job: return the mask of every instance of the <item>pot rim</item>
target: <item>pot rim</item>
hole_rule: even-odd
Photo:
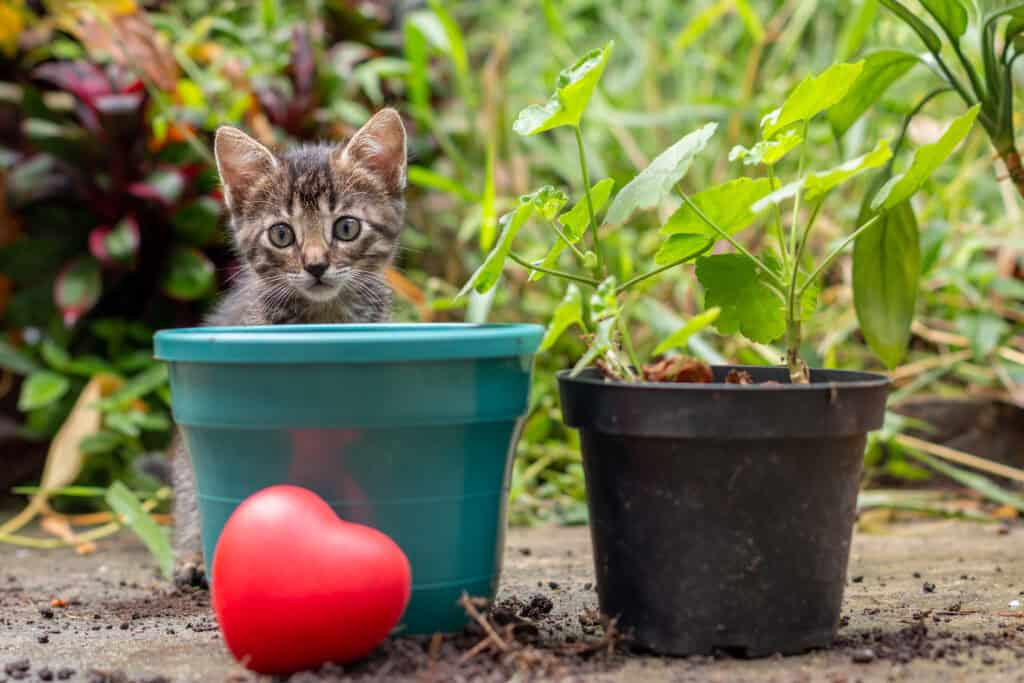
[[[810,369],[812,383],[806,384],[781,383],[777,384],[734,384],[722,382],[698,383],[664,382],[628,382],[593,376],[598,372],[591,367],[574,377],[570,375],[572,369],[564,369],[555,373],[559,381],[632,390],[681,391],[737,391],[778,392],[801,391],[828,391],[834,388],[855,389],[885,388],[891,385],[892,379],[886,375],[876,372],[815,368]],[[785,366],[720,364],[708,366],[713,370],[776,370],[789,374]],[[815,375],[827,374],[851,375],[851,379],[827,380],[815,381]]]
[[[517,323],[468,324],[464,323],[375,323],[371,324],[281,325],[182,328],[161,330],[154,337],[155,359],[177,363],[238,364],[267,365],[271,364],[342,365],[348,364],[459,360],[481,358],[513,358],[534,355],[544,332],[540,325]]]

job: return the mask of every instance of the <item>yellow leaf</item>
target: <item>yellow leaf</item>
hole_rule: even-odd
[[[13,56],[16,51],[19,37],[24,27],[24,18],[22,12],[22,2],[18,0],[0,0],[0,50],[9,56]]]

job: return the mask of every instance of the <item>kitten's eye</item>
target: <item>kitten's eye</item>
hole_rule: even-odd
[[[276,247],[281,248],[285,248],[293,244],[295,240],[295,236],[292,228],[288,225],[284,223],[279,223],[271,226],[268,231],[268,236],[271,243]]]
[[[351,241],[357,238],[361,231],[361,221],[351,216],[343,216],[334,222],[333,231],[333,235],[335,239],[342,241]]]

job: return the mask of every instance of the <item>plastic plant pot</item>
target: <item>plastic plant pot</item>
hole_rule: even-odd
[[[660,653],[680,656],[721,651],[748,657],[796,653],[830,644],[838,627],[867,433],[882,426],[889,381],[884,375],[813,369],[810,385],[789,385],[786,368],[743,367],[757,383],[772,380],[780,384],[740,385],[722,383],[731,367],[713,367],[715,384],[630,384],[605,381],[592,369],[572,379],[565,371],[558,376],[565,424],[580,430],[600,606],[637,645]]]
[[[544,331],[537,325],[387,324],[355,325],[200,328],[161,331],[155,336],[156,357],[169,363],[173,413],[186,438],[195,474],[205,559],[209,570],[221,529],[241,500],[274,483],[306,487],[324,498],[343,519],[372,526],[390,535],[409,557],[413,578],[412,598],[400,626],[404,634],[460,630],[467,619],[458,601],[462,593],[492,598],[496,590],[502,562],[511,459],[528,398],[533,355]]]

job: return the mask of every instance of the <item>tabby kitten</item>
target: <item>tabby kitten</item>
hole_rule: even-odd
[[[241,267],[219,304],[205,322],[209,325],[259,325],[264,324],[381,322],[390,316],[391,292],[383,273],[394,258],[403,221],[406,172],[406,135],[401,119],[394,109],[384,109],[371,118],[346,144],[303,146],[278,156],[238,129],[222,126],[215,135],[215,155]],[[183,440],[179,437],[174,456],[176,550],[179,561],[179,579],[194,582],[201,555],[198,512],[192,472]]]

